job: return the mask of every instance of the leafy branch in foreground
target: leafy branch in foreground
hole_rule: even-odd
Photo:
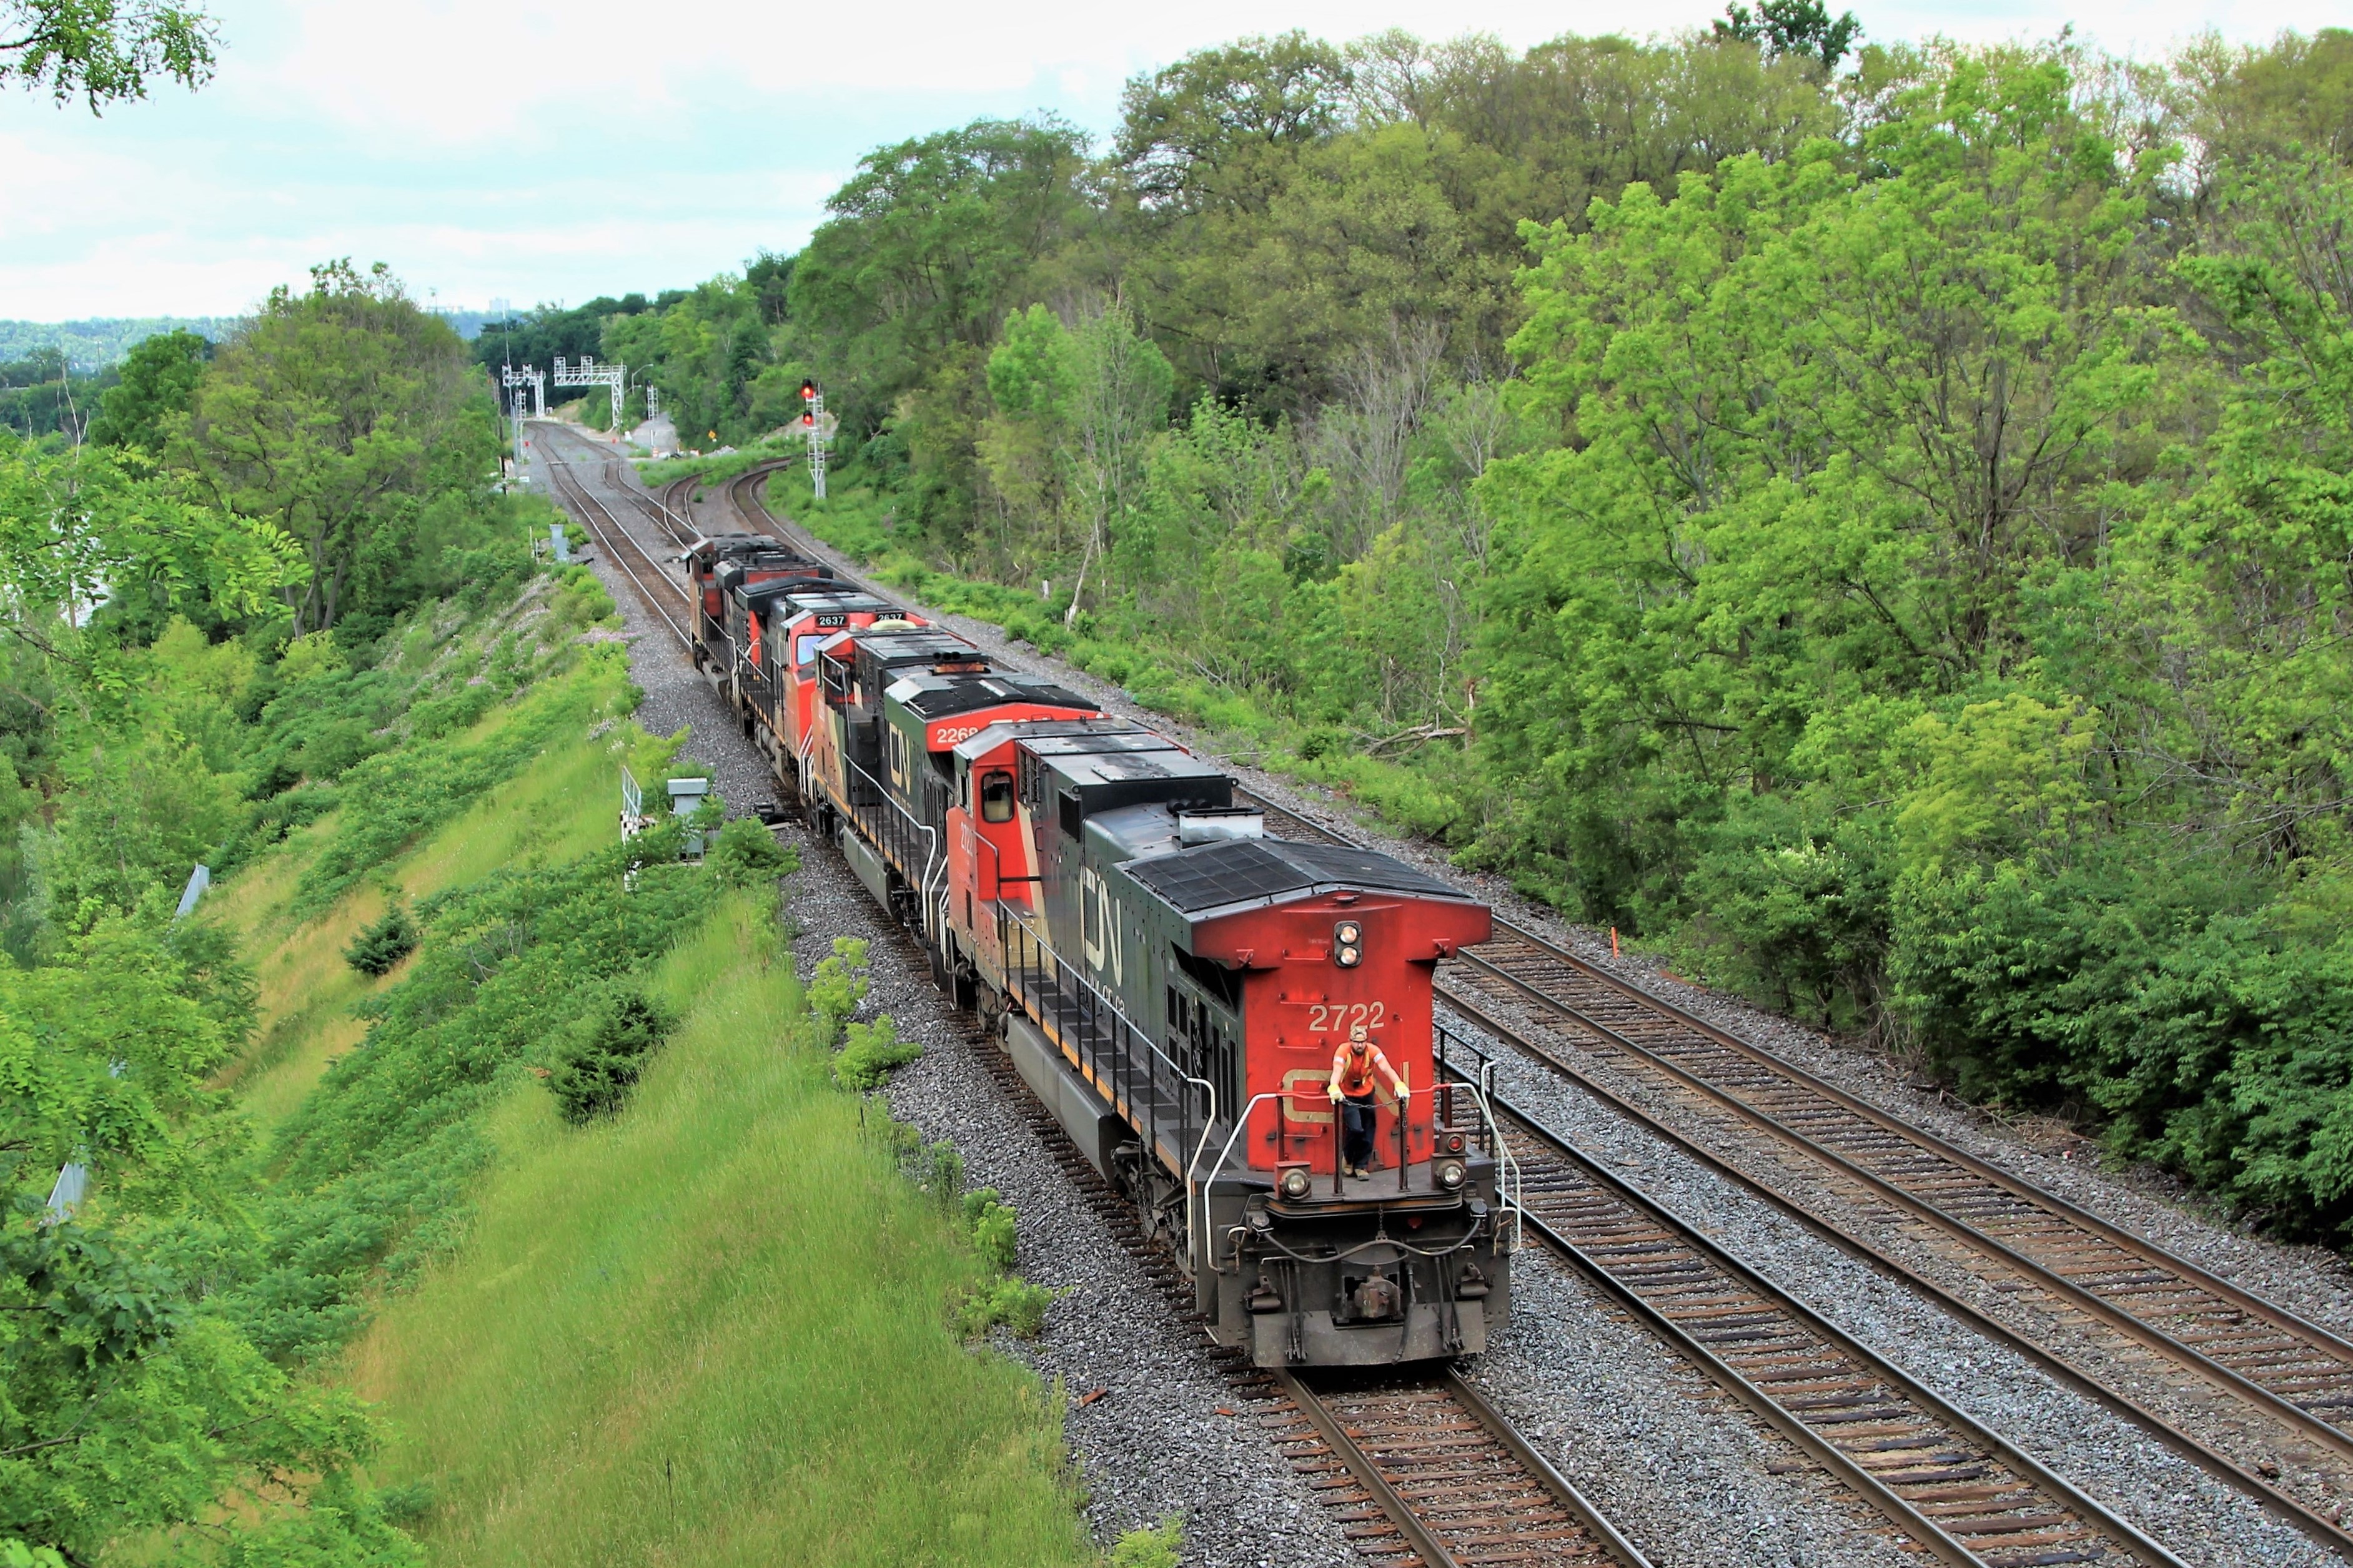
[[[216,25],[201,8],[140,0],[0,0],[0,80],[13,80],[35,90],[47,89],[59,104],[81,96],[95,115],[109,105],[145,98],[149,78],[162,75],[195,89],[211,79],[216,68]]]

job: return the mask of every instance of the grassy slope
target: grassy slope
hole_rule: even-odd
[[[1063,1473],[1056,1408],[1018,1366],[965,1350],[946,1325],[948,1295],[984,1272],[969,1248],[899,1173],[887,1145],[862,1133],[860,1103],[830,1086],[824,1053],[803,1037],[798,994],[771,918],[741,900],[666,964],[662,984],[688,1017],[619,1121],[584,1131],[564,1127],[534,1084],[503,1100],[489,1130],[501,1157],[480,1188],[474,1228],[459,1257],[385,1310],[348,1357],[347,1374],[380,1401],[398,1436],[379,1479],[430,1481],[438,1502],[419,1525],[438,1563],[1086,1563]],[[319,823],[221,888],[213,910],[242,931],[264,981],[262,1042],[227,1079],[265,1127],[283,1118],[364,1031],[350,1004],[386,985],[349,970],[341,950],[384,909],[385,882],[412,900],[523,860],[568,860],[613,832],[618,734],[552,742],[526,770],[313,921],[289,913],[297,882],[336,825]],[[660,742],[633,739],[639,775],[658,773]]]
[[[383,1479],[431,1481],[438,1500],[425,1530],[438,1562],[470,1564],[1086,1563],[1062,1480],[1055,1415],[1030,1376],[1008,1362],[966,1352],[945,1327],[944,1301],[981,1269],[942,1217],[901,1177],[886,1143],[862,1129],[859,1102],[830,1087],[825,1053],[809,1041],[786,953],[766,910],[738,899],[665,965],[662,985],[690,1013],[619,1121],[580,1131],[561,1124],[547,1096],[527,1091],[502,1105],[492,1131],[501,1151],[465,1257],[389,1309],[353,1355],[353,1376],[402,1431]]]
[[[623,759],[609,738],[550,745],[525,773],[491,791],[470,810],[314,920],[299,920],[290,912],[299,879],[337,826],[332,816],[295,835],[286,846],[243,871],[222,890],[213,911],[243,932],[261,981],[262,1027],[258,1045],[220,1080],[237,1089],[241,1105],[266,1129],[292,1110],[335,1058],[359,1042],[365,1026],[350,1013],[351,1004],[397,981],[399,972],[375,981],[350,968],[341,954],[359,931],[384,914],[387,884],[410,903],[512,863],[560,863],[584,852],[613,831],[619,808],[617,768]],[[642,773],[660,745],[639,740],[631,759]],[[484,735],[512,715],[503,710],[475,731]]]

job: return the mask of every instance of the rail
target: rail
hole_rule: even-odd
[[[1958,1568],[2025,1562],[2135,1563],[2152,1568],[2181,1568],[2169,1550],[1766,1279],[1659,1201],[1637,1191],[1500,1094],[1495,1102],[1509,1137],[1520,1140],[1541,1177],[1525,1222],[1540,1240],[1620,1302],[1675,1352],[1730,1393],[1936,1557]],[[2030,1543],[2055,1555],[2013,1556]],[[1965,1510],[1951,1509],[1957,1487],[1968,1494]]]
[[[1430,1568],[1587,1568],[1591,1565],[1651,1568],[1647,1559],[1472,1386],[1451,1373],[1321,1390],[1299,1374],[1281,1372],[1273,1379],[1298,1412],[1305,1429],[1274,1433],[1298,1467],[1321,1466],[1326,1453],[1392,1528],[1397,1548],[1360,1526],[1350,1532],[1376,1561],[1393,1561],[1398,1547]]]

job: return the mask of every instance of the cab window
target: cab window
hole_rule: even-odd
[[[996,770],[984,773],[980,784],[981,816],[984,823],[1001,824],[1012,820],[1014,814],[1014,781],[1009,772]]]

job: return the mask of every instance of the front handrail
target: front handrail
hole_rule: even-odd
[[[1521,1241],[1525,1212],[1523,1198],[1523,1173],[1494,1114],[1493,1100],[1495,1061],[1474,1043],[1433,1021],[1436,1069],[1441,1079],[1451,1072],[1456,1086],[1469,1091],[1478,1110],[1489,1150],[1494,1154],[1498,1166],[1497,1198],[1513,1218],[1514,1245]],[[1478,1059],[1479,1071],[1475,1079],[1465,1075],[1447,1058],[1447,1046],[1459,1045]]]

